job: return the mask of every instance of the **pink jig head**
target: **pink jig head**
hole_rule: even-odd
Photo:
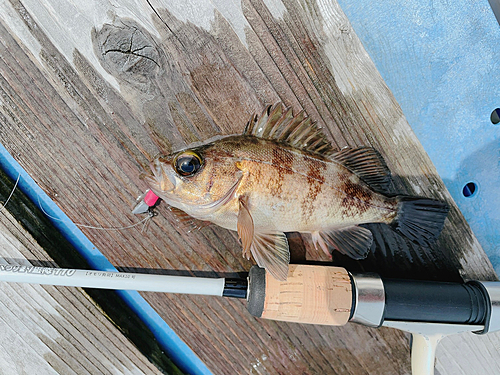
[[[160,199],[152,190],[148,189],[145,193],[138,197],[137,202],[132,211],[133,214],[142,214],[152,210],[155,206],[159,203]]]

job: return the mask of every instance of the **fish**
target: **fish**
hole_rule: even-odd
[[[252,256],[260,267],[265,268],[276,280],[286,280],[290,258],[286,232],[309,233],[316,248],[331,256],[334,249],[357,260],[366,258],[373,241],[373,232],[359,224],[386,223],[418,245],[429,246],[440,236],[449,208],[445,202],[429,198],[389,194],[391,174],[379,151],[367,146],[335,150],[318,125],[303,111],[295,115],[281,103],[266,107],[260,116],[252,115],[241,135],[220,136],[167,155],[158,155],[151,163],[151,173],[143,177],[155,194],[186,217],[212,223],[237,232],[242,248],[242,255],[248,259]]]

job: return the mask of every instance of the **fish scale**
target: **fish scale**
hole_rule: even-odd
[[[280,229],[285,232],[295,231],[306,232],[322,227],[346,226],[360,223],[381,222],[390,223],[395,216],[397,204],[394,199],[375,193],[355,175],[344,167],[332,161],[325,160],[313,154],[307,154],[298,150],[289,150],[273,141],[261,140],[255,153],[253,147],[245,148],[244,142],[240,142],[233,157],[241,157],[240,169],[246,172],[237,191],[238,195],[248,194],[252,213],[261,227],[265,228]],[[218,146],[226,149],[227,145],[219,144]],[[227,142],[231,146],[231,139]]]
[[[367,223],[388,223],[411,240],[425,246],[435,241],[443,226],[448,210],[446,203],[426,198],[385,195],[391,175],[380,154],[370,147],[347,148],[339,151],[334,150],[320,130],[303,111],[295,116],[280,103],[265,110],[260,117],[254,115],[248,123],[243,134],[217,138],[172,154],[158,157],[151,164],[153,174],[145,177],[152,190],[170,205],[197,219],[211,222],[227,229],[238,231],[245,257],[253,256],[258,264],[279,280],[286,279],[289,253],[285,232],[311,233],[314,245],[330,255],[332,250],[337,250],[358,260],[366,257],[373,240],[372,232],[357,225]]]

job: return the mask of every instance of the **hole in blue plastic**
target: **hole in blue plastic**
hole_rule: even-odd
[[[490,118],[492,123],[495,125],[499,124],[500,122],[500,108],[496,108],[491,114]]]
[[[463,188],[462,192],[464,196],[465,197],[469,198],[474,196],[477,192],[478,188],[475,182],[468,182]]]

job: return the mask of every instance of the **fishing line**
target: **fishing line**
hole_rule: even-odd
[[[153,211],[149,211],[147,217],[136,223],[128,226],[118,227],[100,227],[84,224],[79,223],[75,223],[76,227],[85,228],[98,230],[113,231],[117,231],[129,229],[133,228],[139,225],[144,223],[144,227],[141,229],[141,233],[145,228],[148,220],[152,219],[157,214]],[[42,212],[48,217],[53,220],[60,221],[64,221],[51,215],[45,211],[43,207],[39,197],[38,198],[38,205]]]
[[[100,227],[84,224],[75,223],[76,227],[85,228],[98,230],[115,231],[125,230],[133,228],[139,225],[143,224],[143,228],[141,230],[141,234],[147,227],[148,221],[158,214],[152,210],[150,210],[147,217],[136,223],[131,225],[120,227]],[[0,207],[0,212],[3,210],[10,200],[16,190],[20,180],[21,175],[19,174],[11,192],[10,193],[6,201]],[[45,211],[40,200],[40,197],[38,197],[38,205],[41,211],[48,217],[53,220],[60,221],[64,221],[51,215]]]
[[[14,186],[10,194],[4,204],[0,207],[0,211],[2,211],[6,205],[7,205],[14,193],[16,189],[19,182],[20,178],[21,175],[19,174],[16,181]]]

